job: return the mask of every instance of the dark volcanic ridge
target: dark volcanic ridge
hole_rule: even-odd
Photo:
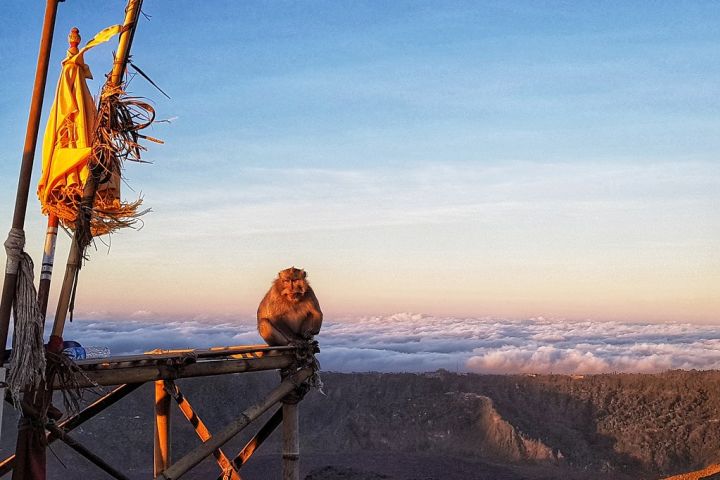
[[[584,376],[548,375],[461,375],[440,371],[428,374],[322,373],[326,396],[314,391],[301,403],[301,462],[304,476],[312,480],[349,479],[451,479],[601,479],[655,479],[720,463],[720,371],[675,371],[658,374],[608,374]],[[153,421],[153,385],[146,385],[73,432],[73,436],[136,479],[151,476]],[[279,382],[275,371],[178,381],[179,386],[211,431],[218,431]],[[246,478],[280,478],[280,435],[276,432],[243,469]],[[179,458],[199,442],[187,421],[175,410],[173,433],[173,458]],[[67,466],[92,478],[103,474],[64,446],[54,442],[53,449]],[[4,454],[14,450],[14,415],[5,415],[1,447]],[[223,448],[229,456],[235,454],[260,425],[258,424]],[[218,470],[209,460],[190,472],[186,478],[205,478]],[[68,471],[49,453],[50,478],[63,478]]]

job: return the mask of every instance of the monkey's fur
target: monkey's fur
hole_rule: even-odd
[[[258,307],[257,316],[257,324],[258,330],[263,339],[271,346],[284,346],[298,341],[309,340],[320,332],[323,316],[316,296],[306,279],[307,274],[304,270],[291,267],[280,272]]]

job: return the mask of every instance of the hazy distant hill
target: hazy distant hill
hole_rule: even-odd
[[[529,479],[656,478],[720,462],[720,372],[672,372],[656,375],[625,374],[582,376],[499,376],[457,375],[442,371],[431,374],[323,374],[326,396],[314,392],[301,404],[302,467],[312,480],[353,479]],[[152,389],[148,384],[73,434],[113,463],[131,471],[132,478],[149,478],[152,461]],[[278,382],[276,372],[181,381],[181,388],[211,430],[217,431]],[[279,439],[274,436],[248,465],[246,479],[279,477]],[[174,455],[176,459],[198,442],[187,422],[178,416],[175,420]],[[103,478],[102,474],[57,442],[53,447],[64,462],[87,474],[86,478]],[[204,478],[216,469],[208,461],[185,478]],[[53,478],[61,478],[65,469],[49,454]],[[249,434],[234,441],[226,450],[235,455]],[[3,435],[2,450],[6,452],[14,448],[9,435]],[[7,417],[3,428],[13,430],[13,421]]]

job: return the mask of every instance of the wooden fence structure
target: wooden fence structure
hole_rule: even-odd
[[[155,383],[154,478],[160,480],[176,480],[210,455],[214,456],[220,469],[218,480],[241,480],[240,469],[278,426],[283,424],[283,442],[282,455],[284,480],[299,480],[299,448],[298,403],[310,380],[316,374],[317,364],[313,355],[319,351],[316,341],[304,345],[272,347],[261,345],[226,347],[197,350],[154,351],[145,354],[76,361],[79,368],[75,375],[78,384],[84,388],[103,386],[117,386],[113,390],[73,415],[57,423],[51,421],[45,424],[47,443],[60,440],[115,479],[128,480],[127,476],[73,437],[70,432],[149,381]],[[260,371],[281,370],[283,378],[279,385],[267,394],[263,400],[245,409],[221,431],[211,434],[196,411],[182,393],[174,381],[178,379]],[[170,407],[174,399],[182,413],[193,426],[202,443],[173,463],[171,457],[171,436]],[[221,449],[227,442],[272,408],[277,409],[239,453],[230,459]],[[0,477],[11,471],[15,463],[15,454],[0,462]],[[33,420],[41,420],[32,405],[22,404],[23,414]]]

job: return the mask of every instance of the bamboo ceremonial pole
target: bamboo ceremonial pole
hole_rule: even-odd
[[[24,230],[25,220],[33,165],[46,82],[57,10],[58,0],[47,0],[43,25],[31,103],[26,133],[12,225],[13,229]],[[14,262],[8,261],[5,272],[2,294],[0,298],[0,352],[4,352],[7,341],[11,311],[16,289],[18,265],[13,265]],[[0,357],[0,366],[4,359]]]
[[[40,280],[38,290],[38,304],[42,317],[46,318],[48,300],[53,270],[59,221],[56,215],[49,213],[48,217],[46,234],[43,251]],[[78,47],[81,40],[80,31],[74,26],[68,36],[69,47],[68,52],[71,55],[76,55],[79,51]]]
[[[51,345],[56,345],[61,342],[66,318],[77,273],[80,269],[86,243],[80,229],[76,228],[68,259],[64,278],[57,306],[51,337]],[[112,69],[108,82],[113,86],[120,86],[124,74],[129,56],[130,50],[142,4],[142,0],[129,0],[125,11],[126,15],[123,24],[123,30],[120,36],[119,43]],[[85,220],[89,223],[92,212],[92,208],[99,181],[98,173],[91,171],[84,187],[83,196],[77,222],[81,221],[80,215],[85,216]]]

